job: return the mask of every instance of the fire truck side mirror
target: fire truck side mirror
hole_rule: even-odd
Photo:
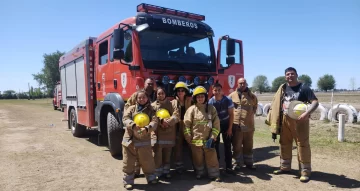
[[[227,65],[230,65],[235,63],[235,57],[227,57],[226,60]]]
[[[124,58],[124,51],[120,49],[115,49],[113,52],[113,58],[117,60],[125,59]]]
[[[235,55],[235,40],[233,39],[228,39],[226,43],[226,53],[228,56],[232,56]]]
[[[124,45],[124,31],[121,29],[114,29],[113,35],[114,43],[114,49],[120,50],[123,49]]]

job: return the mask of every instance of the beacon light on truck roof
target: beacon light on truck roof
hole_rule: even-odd
[[[172,15],[178,16],[186,18],[193,19],[199,21],[205,21],[205,16],[203,15],[196,14],[182,11],[176,10],[158,6],[142,3],[137,6],[137,12],[156,13]]]

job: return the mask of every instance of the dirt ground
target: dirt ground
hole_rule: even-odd
[[[96,146],[97,139],[95,131],[89,132],[89,136],[82,138],[73,137],[67,127],[66,121],[62,121],[63,113],[59,111],[53,111],[50,100],[36,100],[6,101],[0,100],[0,191],[15,190],[123,190],[122,179],[122,160],[113,158],[105,147]],[[312,137],[312,163],[313,173],[311,181],[307,183],[301,183],[298,179],[297,172],[296,148],[293,152],[294,159],[292,163],[293,173],[289,175],[273,175],[272,171],[279,165],[279,156],[278,143],[273,143],[270,134],[263,125],[263,118],[256,117],[257,128],[254,144],[254,155],[258,169],[256,171],[242,170],[237,176],[223,175],[223,183],[214,183],[207,180],[196,180],[194,174],[190,171],[182,175],[174,173],[172,181],[162,181],[156,186],[147,185],[144,177],[135,180],[135,190],[171,190],[175,191],[186,190],[196,191],[205,190],[209,191],[254,190],[338,190],[346,189],[360,190],[360,141],[355,137],[355,141],[342,143],[336,142],[336,127],[329,126],[325,127],[312,124],[312,128],[318,129]],[[358,132],[358,126],[354,126],[354,132]],[[324,134],[329,137],[319,140]]]

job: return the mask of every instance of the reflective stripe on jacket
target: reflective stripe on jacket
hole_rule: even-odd
[[[202,146],[210,138],[216,138],[220,132],[220,121],[218,117],[217,112],[214,106],[210,105],[205,104],[198,104],[190,106],[186,112],[184,118],[185,129],[184,130],[184,136],[187,141],[197,146]],[[206,113],[205,108],[206,105],[208,106],[208,113]]]
[[[180,119],[179,113],[177,108],[173,106],[171,102],[167,99],[164,101],[156,101],[151,104],[155,111],[156,112],[157,110],[162,108],[168,110],[171,116],[170,119],[169,127],[165,128],[164,129],[160,123],[160,118],[159,121],[158,127],[155,132],[156,136],[152,136],[152,139],[155,139],[157,144],[165,145],[169,146],[173,146],[175,145],[176,133],[176,123],[178,123]]]
[[[123,120],[123,121],[125,128],[126,126],[122,144],[127,147],[131,142],[133,142],[135,147],[147,146],[151,145],[151,133],[155,131],[157,127],[158,122],[158,118],[156,117],[155,112],[152,106],[149,104],[142,109],[142,110],[138,111],[138,104],[130,106],[130,107],[124,111]],[[139,113],[144,113],[148,115],[150,119],[149,127],[150,126],[149,132],[140,133],[132,128],[136,125],[135,124],[133,120],[134,116]]]

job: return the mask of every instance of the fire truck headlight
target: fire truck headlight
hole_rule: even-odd
[[[208,78],[208,81],[209,85],[213,85],[214,83],[214,78],[212,76]]]
[[[178,80],[180,81],[178,82],[186,82],[186,80],[185,76],[180,76]]]
[[[162,82],[165,86],[166,85],[168,84],[170,80],[169,76],[163,76],[162,78]]]
[[[199,85],[200,81],[200,79],[197,75],[194,79],[194,83],[196,86]]]

